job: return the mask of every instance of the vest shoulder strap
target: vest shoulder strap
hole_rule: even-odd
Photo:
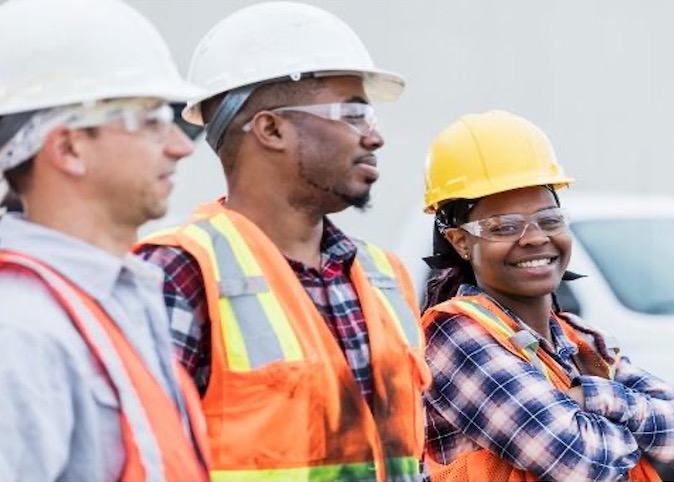
[[[356,258],[380,301],[389,315],[394,321],[404,339],[409,346],[416,348],[423,349],[423,338],[417,315],[408,304],[402,291],[402,283],[400,275],[396,271],[389,254],[375,245],[358,239],[352,239],[357,249],[357,254]]]

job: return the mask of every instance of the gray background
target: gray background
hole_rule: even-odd
[[[377,105],[380,128],[387,144],[379,153],[381,176],[373,190],[373,207],[364,214],[353,210],[335,216],[337,223],[351,233],[396,250],[406,222],[420,212],[423,193],[423,169],[428,143],[438,131],[462,114],[500,108],[525,116],[543,128],[548,134],[567,173],[577,178],[574,190],[670,193],[671,156],[674,146],[672,113],[674,105],[672,54],[674,50],[674,2],[647,0],[562,1],[544,0],[444,1],[436,0],[326,0],[305,2],[321,6],[340,16],[358,32],[378,66],[403,74],[409,86],[398,103]],[[217,0],[128,0],[154,22],[172,47],[182,71],[186,73],[192,51],[202,36],[225,15],[253,1]],[[200,138],[195,154],[180,164],[168,218],[145,228],[150,229],[185,216],[193,205],[224,193],[224,180],[215,156]]]
[[[382,176],[374,188],[372,208],[365,213],[351,211],[335,216],[340,225],[351,233],[395,250],[406,222],[420,211],[423,193],[423,169],[428,143],[439,130],[462,114],[496,108],[510,110],[532,120],[547,132],[566,171],[578,179],[573,190],[670,193],[671,153],[674,147],[672,112],[674,105],[672,54],[674,50],[674,2],[642,0],[597,1],[507,0],[496,1],[384,0],[327,0],[308,2],[324,7],[341,17],[359,33],[378,66],[403,74],[409,85],[399,102],[377,105],[380,128],[387,141],[379,156]],[[226,14],[253,2],[226,0],[133,0],[129,2],[148,16],[166,37],[185,73],[191,53],[201,37]],[[191,205],[214,197],[225,188],[217,160],[201,139],[194,155],[180,164],[169,217],[161,225],[186,215]]]

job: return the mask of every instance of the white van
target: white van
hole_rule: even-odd
[[[576,312],[589,322],[617,337],[625,353],[634,363],[674,384],[674,339],[674,197],[660,197],[629,195],[579,194],[570,190],[560,192],[562,207],[569,212],[574,243],[570,269],[588,276],[581,279],[563,283],[558,292],[560,303],[565,310]],[[420,258],[431,253],[432,216],[423,214],[420,208],[419,215],[410,220],[395,250],[409,269],[417,288],[420,301],[429,270]]]

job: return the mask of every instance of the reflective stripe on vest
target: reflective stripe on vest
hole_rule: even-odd
[[[257,260],[236,228],[225,214],[219,214],[209,219],[205,219],[185,227],[182,232],[200,245],[208,254],[219,288],[219,301],[223,338],[229,368],[235,372],[244,372],[258,368],[275,361],[299,361],[305,358],[298,340],[277,297],[270,289]]]
[[[528,360],[550,381],[550,377],[547,366],[541,361],[537,354],[537,350],[539,346],[538,340],[529,332],[525,330],[516,332],[507,324],[496,315],[476,301],[455,298],[450,302],[458,307],[463,311],[469,313],[474,319],[499,332],[516,348],[520,350],[524,357]]]
[[[289,481],[298,482],[329,482],[334,481],[369,482],[375,479],[376,468],[373,462],[368,463],[332,465],[279,469],[224,470],[211,470],[211,478],[212,482],[285,482]],[[412,457],[387,458],[386,464],[387,482],[417,482],[421,480],[419,473],[419,459]]]
[[[94,315],[83,303],[78,293],[58,275],[49,268],[28,258],[2,252],[1,258],[2,262],[14,264],[25,268],[36,274],[59,295],[61,301],[66,304],[76,315],[80,322],[78,326],[86,331],[89,339],[93,341],[98,349],[98,355],[106,370],[118,395],[124,416],[127,418],[129,427],[145,472],[145,480],[166,480],[160,450],[135,389],[123,389],[133,385],[110,339]]]
[[[357,258],[370,282],[373,289],[390,316],[394,321],[401,335],[408,345],[416,348],[420,347],[421,333],[417,319],[407,303],[400,288],[389,260],[384,251],[376,246],[360,240],[352,240],[357,247]]]

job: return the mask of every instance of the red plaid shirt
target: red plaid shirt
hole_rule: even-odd
[[[372,375],[367,327],[355,289],[349,277],[349,272],[356,255],[356,246],[325,217],[323,236],[321,242],[321,268],[317,270],[296,261],[288,259],[290,265],[334,335],[344,354],[363,395],[371,406],[372,400]],[[161,267],[165,272],[164,297],[170,319],[173,338],[179,360],[191,374],[201,394],[205,393],[210,374],[211,356],[210,342],[211,332],[202,276],[195,259],[181,248],[148,245],[139,252],[141,257]]]

